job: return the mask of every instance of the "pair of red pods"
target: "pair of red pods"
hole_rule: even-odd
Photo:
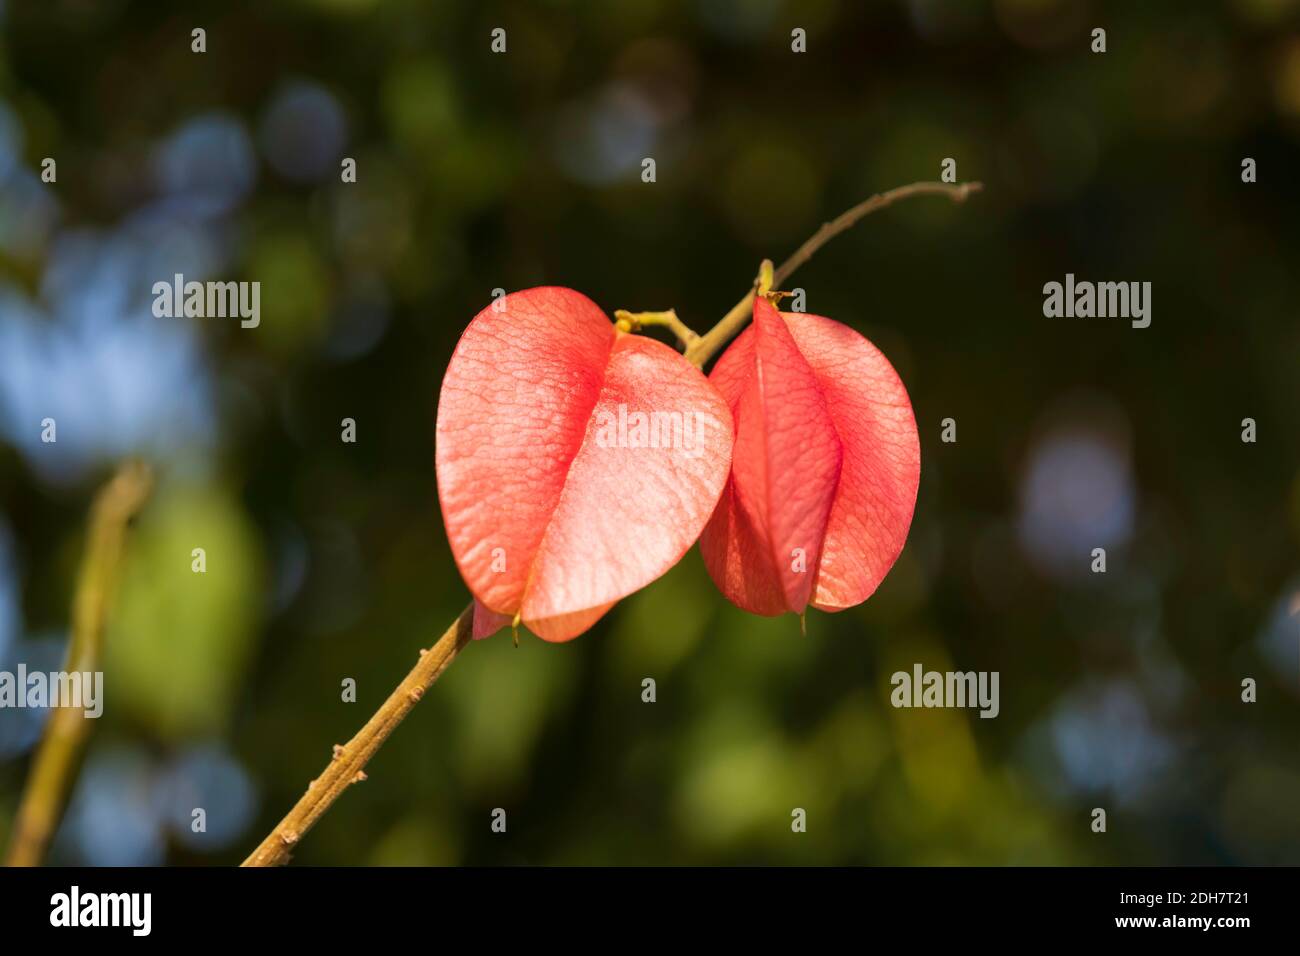
[[[902,551],[914,510],[920,474],[919,439],[907,390],[883,353],[852,328],[822,316],[779,312],[765,294],[753,298],[753,321],[720,356],[708,378],[669,345],[618,328],[590,298],[568,288],[542,287],[506,295],[475,317],[458,343],[443,382],[437,420],[436,475],[446,531],[457,565],[475,599],[474,637],[486,637],[509,623],[521,624],[546,641],[566,641],[586,631],[618,601],[664,575],[698,540],[708,572],[725,597],[747,612],[769,616],[815,608],[834,612],[859,604],[873,593]]]

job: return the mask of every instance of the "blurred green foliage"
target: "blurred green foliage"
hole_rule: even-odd
[[[123,702],[138,727],[165,740],[214,734],[226,730],[231,707],[247,677],[246,667],[260,623],[264,571],[254,532],[242,510],[223,489],[198,487],[165,489],[153,502],[133,533],[110,626],[105,641],[106,695]],[[186,560],[201,541],[204,554]],[[205,569],[201,574],[191,570],[200,559]]]

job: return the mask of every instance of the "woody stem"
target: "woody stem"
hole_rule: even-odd
[[[318,778],[310,783],[302,798],[241,865],[247,867],[279,866],[287,863],[296,844],[348,787],[365,779],[364,768],[374,754],[469,641],[472,633],[473,604],[464,610],[432,648],[422,651],[416,665],[357,734],[343,746],[335,745],[331,761]]]
[[[120,574],[129,523],[146,503],[153,486],[152,470],[142,462],[133,461],[123,465],[95,499],[73,605],[71,638],[64,666],[65,673],[93,673],[102,666],[102,645]],[[13,827],[5,866],[35,866],[41,863],[62,813],[93,724],[82,709],[72,707],[53,708],[36,753]]]
[[[917,182],[874,195],[826,223],[774,271],[770,288],[777,288],[829,241],[850,228],[866,216],[904,199],[925,195],[945,196],[955,203],[963,203],[969,196],[982,190],[982,183],[949,184],[933,182]],[[751,317],[751,299],[759,284],[757,279],[750,291],[711,329],[686,349],[685,356],[695,365],[702,367],[736,335],[740,332]]]

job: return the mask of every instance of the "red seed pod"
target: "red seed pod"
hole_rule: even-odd
[[[475,637],[488,635],[518,616],[539,638],[566,641],[586,630],[620,599],[653,581],[676,563],[697,539],[721,494],[730,464],[733,431],[728,408],[709,381],[677,352],[658,341],[618,330],[595,303],[574,290],[546,286],[508,295],[480,313],[462,335],[444,378],[438,410],[436,461],[440,505],[454,558],[476,601]]]
[[[803,613],[807,605],[833,612],[861,603],[873,593],[902,551],[913,515],[920,475],[919,441],[909,396],[894,369],[878,349],[853,329],[823,316],[779,313],[766,298],[755,297],[753,324],[723,353],[710,377],[732,410],[736,431],[732,470],[720,502],[700,541],[705,563],[718,588],[737,606],[756,614]]]

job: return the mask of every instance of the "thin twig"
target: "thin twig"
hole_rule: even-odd
[[[333,761],[280,823],[241,865],[248,867],[277,866],[289,862],[291,849],[350,785],[366,778],[362,771],[366,763],[469,640],[472,632],[473,606],[466,609],[431,650],[422,653],[420,661],[361,730],[344,746],[335,745]],[[661,325],[671,329],[685,348],[684,356],[700,368],[743,328],[752,315],[751,302],[755,289],[765,292],[784,281],[826,243],[870,213],[913,195],[943,195],[959,203],[983,187],[976,182],[957,185],[929,182],[919,182],[875,195],[824,225],[776,270],[766,261],[750,290],[713,328],[700,337],[671,311],[654,313],[616,312],[616,318],[632,329],[639,325]]]
[[[773,287],[777,288],[824,245],[868,215],[906,198],[924,195],[941,195],[960,203],[983,188],[981,183],[948,184],[936,182],[918,182],[876,194],[824,225],[775,270]],[[727,314],[723,319],[691,345],[684,354],[694,364],[701,367],[738,333],[750,319],[753,290],[757,285],[757,279],[755,285]]]
[[[72,634],[64,666],[65,673],[95,674],[99,666],[106,623],[115,596],[128,523],[146,501],[152,489],[152,471],[143,463],[131,462],[124,465],[98,495],[92,508],[86,549],[81,566],[73,609]],[[5,862],[9,866],[39,866],[60,819],[92,725],[81,707],[53,706],[29,774]]]
[[[469,605],[431,650],[422,651],[417,665],[398,686],[365,725],[346,745],[335,745],[331,762],[320,776],[310,784],[305,794],[276,827],[249,856],[242,865],[248,867],[278,866],[288,862],[294,846],[350,785],[365,780],[364,768],[374,754],[471,638],[474,607]]]
[[[635,331],[642,327],[657,326],[668,328],[675,336],[684,348],[688,348],[701,337],[691,329],[679,318],[674,310],[635,313],[620,309],[614,312],[617,327],[625,331]]]

